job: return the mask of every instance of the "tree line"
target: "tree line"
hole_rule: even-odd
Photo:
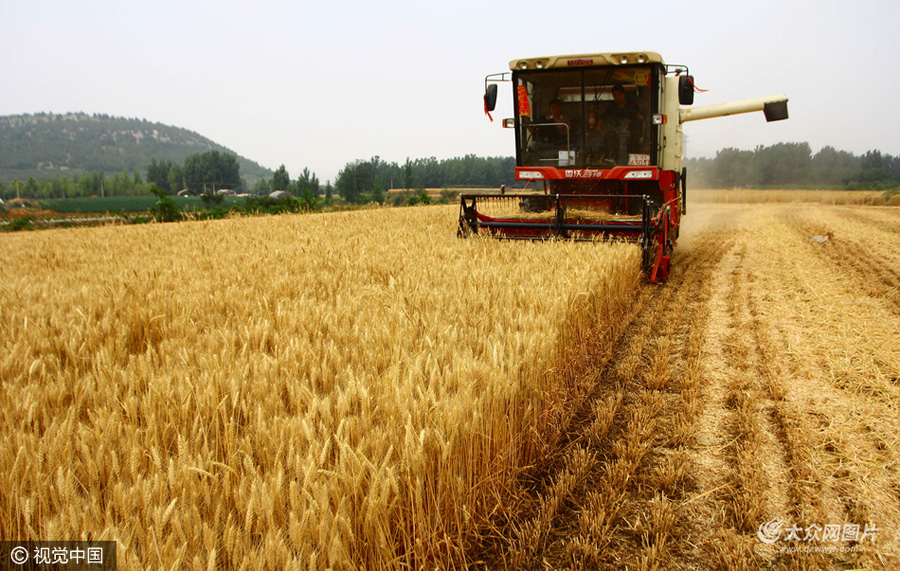
[[[216,151],[210,151],[203,153],[196,153],[188,156],[182,165],[170,160],[157,162],[153,157],[147,169],[147,180],[170,193],[176,193],[182,190],[187,190],[194,194],[212,194],[218,191],[227,189],[237,192],[244,192],[246,184],[240,175],[240,166],[235,155]]]
[[[103,171],[97,171],[74,175],[70,178],[56,176],[38,181],[33,176],[24,181],[13,180],[9,185],[0,184],[0,198],[6,200],[17,197],[36,199],[49,199],[76,198],[94,196],[138,196],[150,194],[150,186],[142,177],[138,169],[130,171],[126,169],[109,176]]]
[[[270,178],[260,178],[249,191],[262,197],[278,190],[285,190],[310,208],[317,199],[322,199],[323,204],[329,204],[337,197],[348,203],[385,202],[391,189],[405,190],[394,197],[405,203],[425,201],[424,188],[471,187],[499,188],[503,184],[511,187],[515,185],[515,157],[482,157],[467,155],[463,157],[441,160],[434,157],[406,160],[404,164],[383,161],[377,156],[367,160],[356,160],[346,163],[339,173],[333,186],[329,180],[323,186],[314,172],[306,168],[293,180],[282,164]],[[216,151],[192,154],[182,164],[170,159],[162,160],[152,159],[143,178],[137,169],[116,173],[110,178],[102,170],[68,178],[55,176],[41,181],[32,178],[5,186],[0,182],[0,198],[22,197],[51,199],[94,196],[150,195],[152,184],[172,195],[185,188],[196,194],[205,194],[224,189],[247,192],[247,185],[240,175],[240,168],[233,155]]]
[[[771,146],[759,146],[752,150],[726,148],[717,152],[714,158],[687,159],[686,163],[690,185],[695,187],[718,188],[744,187],[761,188],[795,188],[869,190],[890,190],[900,186],[900,156],[892,156],[873,149],[862,155],[857,155],[828,146],[813,154],[808,143],[779,143]]]
[[[108,177],[104,170],[75,175],[71,178],[55,176],[39,181],[31,176],[25,182],[15,181],[6,186],[0,183],[0,198],[7,199],[17,197],[40,199],[58,199],[97,196],[138,196],[154,194],[154,186],[172,195],[186,188],[193,194],[212,194],[219,190],[229,189],[241,192],[247,187],[240,173],[240,167],[235,155],[215,150],[189,155],[182,164],[172,160],[158,161],[153,157],[143,178],[139,169],[123,170]]]
[[[515,181],[515,159],[511,157],[482,157],[468,155],[440,161],[434,157],[407,160],[402,164],[383,161],[379,156],[348,162],[339,172],[333,185],[328,181],[323,186],[315,173],[306,168],[293,180],[283,164],[268,178],[260,178],[249,192],[262,197],[276,190],[288,191],[308,211],[319,205],[330,205],[337,195],[346,203],[360,204],[368,202],[406,204],[428,200],[423,188],[497,187],[505,185],[511,188],[522,183]],[[828,146],[813,154],[808,143],[779,143],[750,150],[726,148],[717,152],[714,158],[687,159],[689,185],[693,187],[813,188],[817,189],[888,190],[900,187],[900,157],[873,150],[857,155]],[[162,160],[152,159],[144,175],[137,169],[125,169],[110,176],[100,170],[70,177],[54,177],[39,181],[33,177],[7,185],[0,184],[0,199],[15,197],[53,199],[74,197],[151,195],[153,185],[170,194],[186,188],[194,194],[208,194],[224,189],[248,192],[235,155],[214,150],[188,156],[182,164],[170,159]],[[402,192],[388,193],[399,188]]]
[[[515,157],[480,157],[470,154],[463,157],[439,160],[434,157],[412,160],[407,158],[403,165],[393,162],[385,162],[378,156],[365,160],[356,160],[345,164],[336,177],[334,186],[339,196],[346,202],[355,203],[374,201],[383,204],[387,198],[387,190],[402,189],[408,192],[430,188],[465,187],[479,187],[498,188],[502,185],[515,186]]]
[[[297,200],[300,208],[307,211],[315,209],[319,202],[320,195],[325,194],[325,204],[331,204],[333,191],[330,181],[323,187],[315,173],[311,172],[308,168],[304,168],[296,180],[292,180],[284,164],[282,164],[274,173],[271,179],[260,179],[253,187],[253,194],[260,196],[268,196],[271,192],[284,191]]]

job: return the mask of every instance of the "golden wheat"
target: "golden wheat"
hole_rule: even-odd
[[[453,207],[424,208],[41,232],[2,236],[0,302],[0,539],[106,539],[118,541],[119,560],[127,568],[401,568],[465,564],[465,545],[482,529],[520,471],[558,438],[558,427],[572,410],[578,345],[599,340],[590,333],[597,322],[613,321],[639,283],[639,253],[633,245],[513,244],[481,239],[457,240]]]
[[[767,203],[811,203],[837,205],[895,206],[900,205],[900,196],[894,196],[889,200],[885,200],[885,193],[880,191],[852,190],[810,190],[746,189],[688,189],[689,202],[704,203],[758,204]]]

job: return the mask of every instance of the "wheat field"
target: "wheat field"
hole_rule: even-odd
[[[0,236],[0,539],[88,539],[117,541],[119,568],[383,569],[471,566],[478,542],[490,535],[523,473],[560,444],[591,392],[594,374],[625,327],[622,319],[639,289],[639,250],[623,244],[516,243],[456,238],[455,206],[46,231]]]
[[[641,283],[638,250],[631,245],[505,242],[455,238],[456,207],[429,207],[142,226],[57,230],[0,236],[0,539],[116,539],[120,568],[369,569],[896,569],[900,564],[900,384],[900,208],[859,204],[862,196],[772,191],[759,195],[700,195],[692,194],[667,285]]]

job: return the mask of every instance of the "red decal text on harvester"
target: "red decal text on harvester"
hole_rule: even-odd
[[[526,116],[530,117],[531,115],[530,103],[528,98],[527,87],[524,85],[519,85],[517,88],[518,110],[520,116]]]

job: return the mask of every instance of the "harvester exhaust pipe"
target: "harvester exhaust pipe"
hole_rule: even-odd
[[[772,96],[692,108],[685,108],[679,109],[679,116],[681,123],[691,121],[758,111],[764,111],[767,121],[775,121],[787,119],[788,115],[787,103],[788,99],[784,94]]]

